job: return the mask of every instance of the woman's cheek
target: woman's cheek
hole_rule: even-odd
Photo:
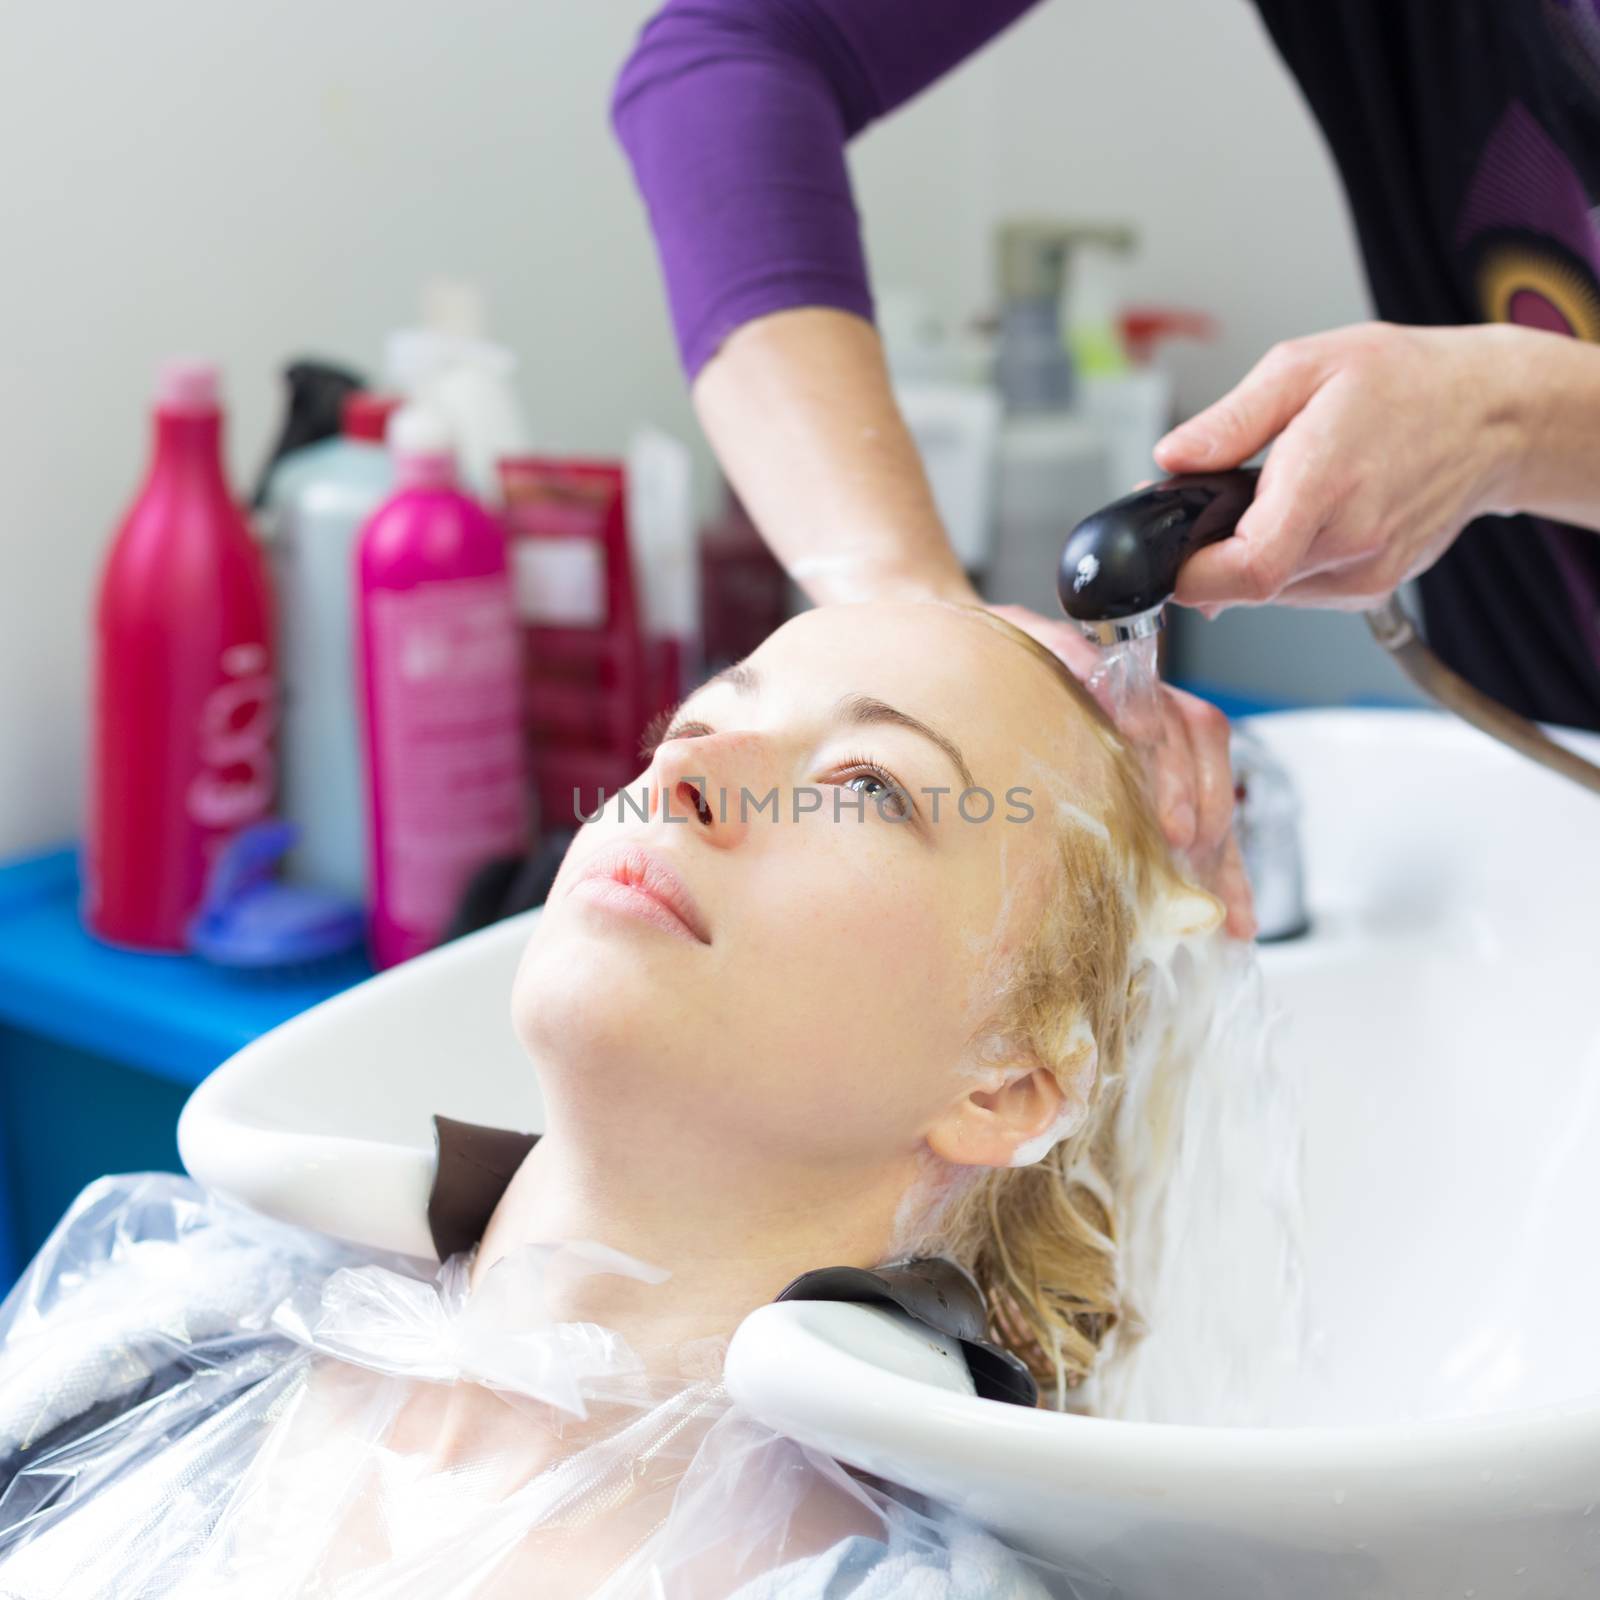
[[[927,1004],[927,988],[949,981],[955,890],[948,864],[894,830],[906,825],[872,819],[795,828],[791,848],[771,851],[744,880],[739,916],[746,949],[729,954],[748,964],[744,981],[765,993],[772,985],[801,999],[814,1019],[819,1007],[836,1016],[853,1010],[852,1026],[861,1027],[867,1018],[882,1016],[887,1027],[904,1028],[907,1012]]]

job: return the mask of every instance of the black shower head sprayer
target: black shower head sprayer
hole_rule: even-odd
[[[1149,635],[1161,627],[1163,610],[1175,589],[1180,568],[1198,549],[1231,535],[1255,493],[1259,469],[1237,469],[1232,471],[1175,477],[1136,492],[1097,511],[1076,526],[1062,550],[1057,588],[1064,611],[1098,642],[1108,644]]]

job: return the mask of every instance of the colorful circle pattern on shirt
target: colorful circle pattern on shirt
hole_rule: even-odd
[[[1484,319],[1565,334],[1600,343],[1600,293],[1592,273],[1547,244],[1533,245],[1510,241],[1496,243],[1483,252],[1477,274]]]
[[[1462,207],[1457,234],[1484,318],[1600,342],[1600,219],[1568,157],[1521,101],[1512,101],[1489,138]]]

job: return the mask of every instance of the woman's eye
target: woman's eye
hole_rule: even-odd
[[[899,820],[909,819],[914,809],[902,785],[889,772],[875,766],[867,766],[865,770],[855,771],[845,778],[842,786],[866,796],[883,815]]]

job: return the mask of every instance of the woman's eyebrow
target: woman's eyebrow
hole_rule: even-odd
[[[724,668],[697,686],[681,699],[662,720],[663,728],[671,725],[690,703],[717,686],[726,683],[742,694],[754,695],[759,692],[759,676],[756,670],[741,661]]]
[[[943,752],[954,765],[962,779],[964,788],[969,790],[975,787],[973,776],[960,750],[952,740],[921,720],[874,697],[863,695],[849,695],[837,702],[834,708],[835,717],[856,725],[889,724],[905,728],[927,738]]]
[[[942,751],[955,767],[967,790],[976,787],[971,771],[958,746],[948,737],[921,720],[872,696],[857,694],[843,697],[834,705],[833,714],[837,719],[859,726],[887,724],[905,728],[926,738]],[[726,683],[742,694],[759,693],[759,676],[756,670],[741,661],[722,670],[697,688],[682,704],[687,703],[715,685]]]
[[[757,670],[740,660],[728,666],[709,678],[693,692],[697,694],[723,683],[728,683],[741,693],[754,695],[759,689],[759,675]]]

